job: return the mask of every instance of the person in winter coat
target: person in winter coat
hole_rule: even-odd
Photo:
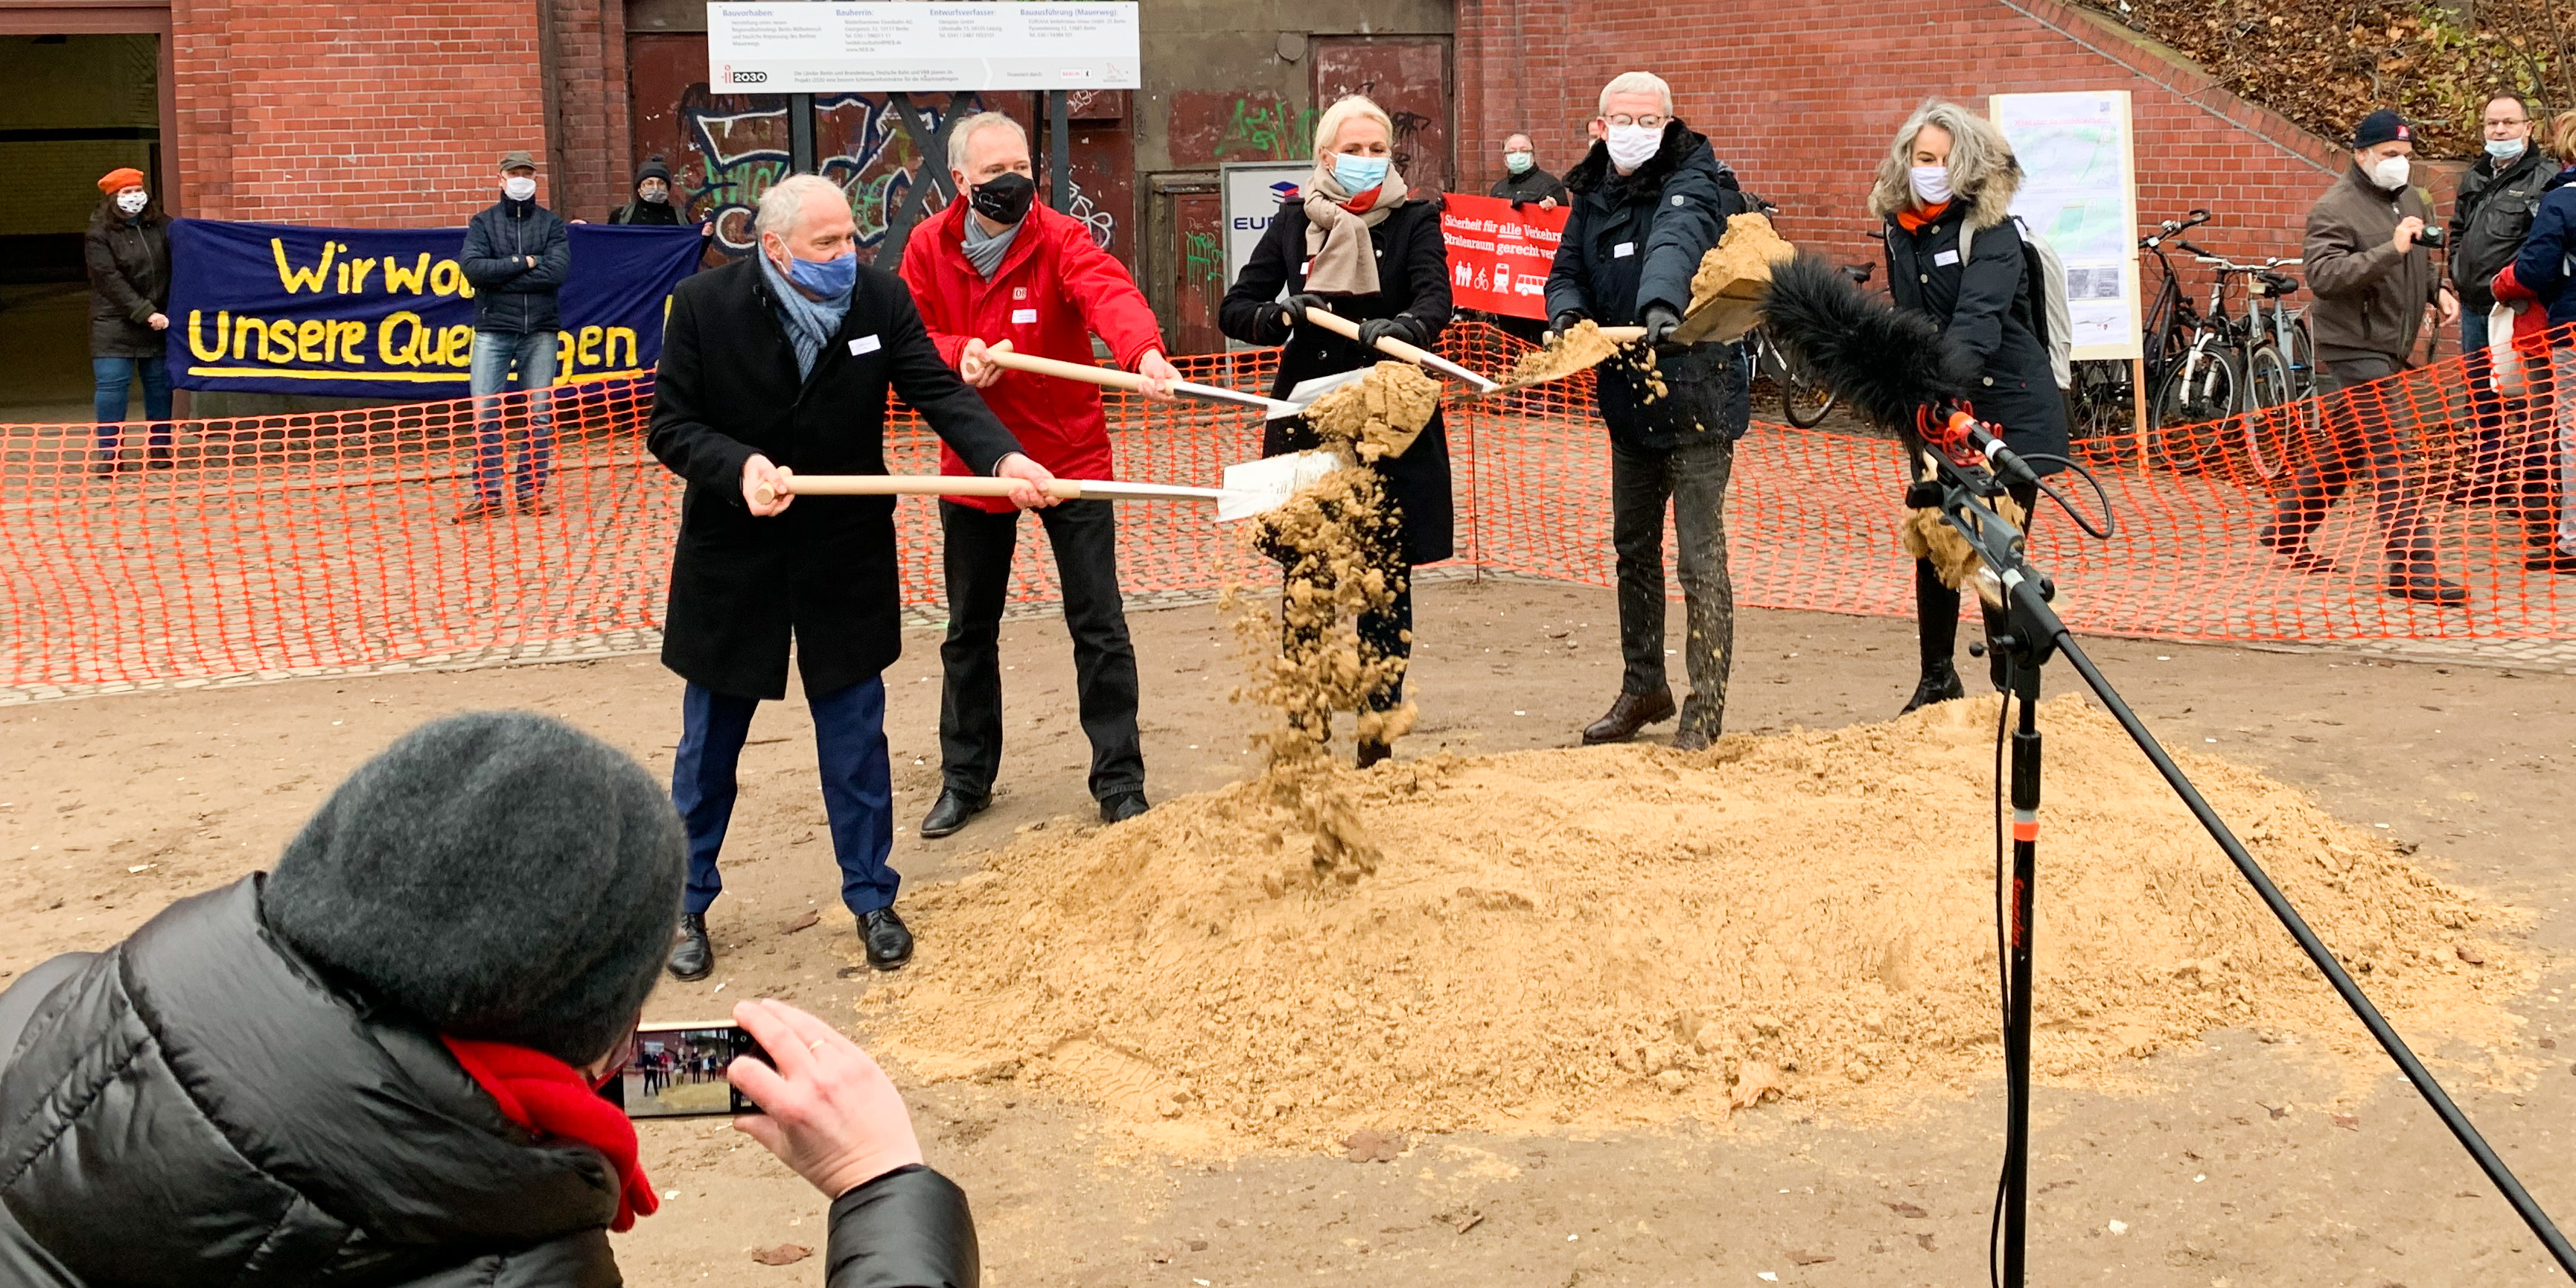
[[[1219,307],[1219,327],[1230,337],[1250,344],[1283,346],[1271,395],[1281,397],[1302,380],[1368,367],[1385,357],[1372,345],[1386,335],[1430,347],[1452,317],[1446,246],[1436,200],[1411,194],[1393,164],[1394,124],[1372,100],[1353,94],[1332,104],[1316,123],[1316,167],[1297,199],[1284,201]],[[1446,560],[1453,554],[1454,522],[1449,455],[1443,416],[1437,411],[1404,454],[1375,461],[1397,537],[1387,570],[1397,590],[1388,611],[1365,615],[1357,625],[1362,645],[1379,656],[1410,659],[1413,614],[1409,567]],[[1320,440],[1302,418],[1267,421],[1262,450],[1266,457],[1316,448]],[[1308,307],[1360,321],[1357,344],[1305,320]],[[1368,700],[1373,710],[1395,710],[1403,700],[1401,677]],[[1391,754],[1385,743],[1362,739],[1355,759],[1364,768]]]
[[[2525,436],[2507,431],[2522,420],[2528,400],[2499,395],[2493,386],[2488,318],[2496,303],[2489,286],[2495,275],[2511,263],[2528,233],[2546,182],[2560,167],[2534,140],[2534,121],[2525,98],[2509,91],[2496,94],[2483,106],[2484,154],[2459,178],[2447,243],[2447,273],[2461,301],[2460,332],[2472,407],[2476,417],[2475,465],[2468,477],[2481,487],[2484,481],[2523,475],[2525,497],[2531,475],[2520,469],[2509,440]]]
[[[94,468],[100,474],[140,468],[121,457],[121,436],[133,383],[141,379],[147,416],[151,421],[146,460],[152,469],[172,467],[171,390],[165,339],[170,273],[166,215],[154,205],[139,170],[120,167],[97,180],[102,196],[85,232],[84,257],[91,288],[90,344],[95,385],[97,449]]]
[[[670,169],[663,154],[650,154],[637,170],[630,200],[612,211],[607,222],[613,225],[643,225],[678,226],[686,221],[679,207],[672,200]]]
[[[2320,370],[2319,393],[2327,396],[2328,443],[2297,473],[2258,540],[2300,572],[2332,571],[2333,564],[2305,544],[2334,502],[2363,474],[2370,478],[2388,566],[2382,590],[2392,597],[2449,607],[2467,602],[2466,587],[2436,574],[2434,528],[2425,518],[2423,488],[2407,478],[2400,434],[2384,397],[2363,387],[2406,370],[2420,333],[2436,309],[2443,324],[2456,320],[2460,302],[2418,238],[2434,213],[2424,192],[2410,183],[2413,130],[2397,113],[2383,109],[2363,117],[2352,141],[2352,167],[2312,208],[2305,227],[2304,266],[2315,301],[2308,313]]]
[[[2535,382],[2534,407],[2550,406],[2551,445],[2558,492],[2554,526],[2544,489],[2526,491],[2527,550],[2525,569],[2558,573],[2576,572],[2576,164],[2569,164],[2547,180],[2529,233],[2514,261],[2494,278],[2490,286],[2496,298],[2517,305],[2516,348],[2524,353],[2526,365],[2538,365],[2545,351],[2548,380]],[[2576,157],[2576,111],[2562,112],[2552,123],[2552,143],[2560,156]]]
[[[110,949],[59,956],[28,970],[0,998],[0,1281],[26,1288],[235,1283],[442,1288],[555,1288],[620,1282],[609,1239],[658,1207],[631,1122],[597,1090],[621,1069],[676,914],[683,867],[681,828],[653,781],[630,756],[533,712],[450,717],[410,732],[341,783],[268,871],[174,903]],[[734,1011],[774,1061],[737,1060],[733,1079],[762,1109],[737,1125],[817,1185],[831,1203],[829,1285],[940,1288],[977,1282],[977,1247],[963,1192],[924,1166],[900,1097],[866,1055],[814,1017],[763,1001]]]
[[[989,111],[961,119],[952,130],[948,153],[959,199],[917,229],[899,268],[934,343],[1036,460],[1058,476],[1107,480],[1115,473],[1099,388],[1055,377],[1005,370],[987,360],[988,342],[1008,341],[1013,352],[1090,365],[1097,333],[1119,365],[1149,377],[1148,398],[1166,398],[1179,373],[1165,358],[1156,318],[1124,266],[1092,240],[1087,224],[1039,204],[1027,137],[1009,116]],[[953,834],[988,805],[1003,746],[1002,687],[998,640],[1015,550],[1018,513],[1007,501],[949,497],[939,502],[949,614],[940,726],[943,786],[919,833],[932,838]],[[1105,500],[1074,500],[1040,511],[1064,591],[1065,625],[1073,640],[1080,721],[1093,749],[1089,785],[1104,822],[1119,822],[1146,811],[1135,655],[1125,620],[1117,572],[1117,505]],[[942,449],[943,473],[968,474],[968,465],[953,449]]]
[[[1704,254],[1721,240],[1730,216],[1750,209],[1730,168],[1716,158],[1707,139],[1676,119],[1667,82],[1647,72],[1627,72],[1606,84],[1589,128],[1595,144],[1566,177],[1572,206],[1544,294],[1553,327],[1561,333],[1587,318],[1604,327],[1643,324],[1656,348],[1655,369],[1668,392],[1655,398],[1634,366],[1607,363],[1596,371],[1597,401],[1610,436],[1613,540],[1624,667],[1621,688],[1607,713],[1581,731],[1586,745],[1627,740],[1647,726],[1680,715],[1674,746],[1696,751],[1721,733],[1733,648],[1733,607],[1723,515],[1734,444],[1749,425],[1749,381],[1738,346],[1662,344],[1690,305],[1690,281]],[[1677,709],[1667,677],[1663,530],[1668,506],[1674,523],[1686,622],[1683,653],[1692,693]]]
[[[2019,229],[2009,211],[2023,174],[2009,145],[1986,117],[1951,101],[1932,100],[1918,108],[1899,131],[1871,189],[1871,210],[1883,219],[1890,288],[1897,307],[1929,316],[1975,363],[1973,411],[2024,458],[2066,455],[2070,441],[2065,407],[2041,333],[2044,320]],[[1954,661],[1960,592],[1944,584],[1929,559],[1917,559],[1914,576],[1921,669],[1918,685],[1903,711],[1965,695]],[[2027,527],[2038,489],[2019,483],[2010,492]],[[2002,629],[2002,617],[1988,607],[1984,620],[1989,637]],[[2002,657],[1989,659],[1996,687],[2002,687]],[[2063,469],[2057,462],[2034,460],[2039,471]]]
[[[1489,195],[1511,201],[1517,209],[1526,204],[1535,204],[1542,210],[1551,211],[1568,202],[1571,196],[1564,182],[1536,165],[1533,140],[1526,133],[1516,132],[1504,138],[1501,150],[1506,174],[1492,185]]]
[[[809,707],[843,903],[856,916],[869,964],[890,971],[910,960],[914,939],[893,907],[900,882],[892,866],[892,791],[881,673],[902,651],[893,497],[793,496],[787,472],[885,475],[884,426],[889,391],[902,397],[976,474],[1013,479],[1012,501],[1024,508],[1053,504],[1041,491],[1052,479],[944,360],[899,278],[857,263],[857,229],[844,191],[817,175],[795,175],[763,192],[754,221],[760,253],[684,280],[670,302],[646,447],[685,482],[661,657],[687,683],[671,791],[688,833],[690,872],[671,972],[685,981],[705,977],[714,963],[704,915],[723,889],[717,862],[737,795],[736,767],[758,702],[784,697],[791,644]]]
[[[569,236],[566,221],[536,201],[535,163],[528,152],[514,149],[501,157],[502,199],[470,220],[458,264],[475,290],[475,317],[469,381],[478,421],[474,500],[453,519],[457,524],[477,522],[506,515],[504,492],[510,482],[504,444],[505,391],[515,369],[518,387],[524,392],[527,426],[512,500],[519,514],[544,514],[542,495],[549,475],[553,442],[548,390],[557,380],[560,290],[570,274]]]

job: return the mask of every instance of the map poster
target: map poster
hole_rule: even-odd
[[[2131,359],[2141,357],[2141,275],[2136,243],[2138,223],[2130,94],[2125,90],[1992,95],[1990,112],[2024,169],[2024,179],[2012,210],[2031,231],[2049,243],[2064,264],[2076,360]]]

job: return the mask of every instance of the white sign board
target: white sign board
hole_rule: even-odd
[[[2137,247],[2138,221],[2130,95],[2126,90],[1992,95],[1990,111],[2023,168],[2024,177],[2012,210],[2030,230],[2048,242],[2065,264],[2075,360],[2132,359],[2141,356],[2141,276]]]
[[[714,93],[1141,89],[1138,7],[1134,0],[1059,0],[1043,3],[906,0],[888,3],[743,3],[715,0],[707,5],[710,88]]]
[[[1304,183],[1312,176],[1313,162],[1258,162],[1221,164],[1221,200],[1228,284],[1238,277],[1267,230],[1282,201],[1297,198]]]

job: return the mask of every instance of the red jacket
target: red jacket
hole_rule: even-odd
[[[915,231],[899,270],[943,359],[955,366],[969,337],[992,343],[1008,338],[1017,352],[1089,364],[1095,360],[1090,334],[1102,336],[1120,368],[1133,371],[1146,351],[1162,348],[1156,319],[1125,266],[1093,243],[1088,225],[1042,206],[1032,208],[991,281],[984,281],[963,253],[965,202],[953,202]],[[1011,370],[979,392],[1032,458],[1061,477],[1112,479],[1113,460],[1098,386]],[[942,445],[942,471],[950,476],[974,473],[960,457]],[[952,498],[997,513],[1012,508],[1005,499]]]

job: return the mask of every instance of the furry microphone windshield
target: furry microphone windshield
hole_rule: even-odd
[[[1806,255],[1774,271],[1763,313],[1772,337],[1815,378],[1873,423],[1899,433],[1909,449],[1921,446],[1916,413],[1924,407],[1941,408],[1967,399],[1973,362],[1925,316],[1897,310],[1885,300],[1870,295],[1824,259]]]

